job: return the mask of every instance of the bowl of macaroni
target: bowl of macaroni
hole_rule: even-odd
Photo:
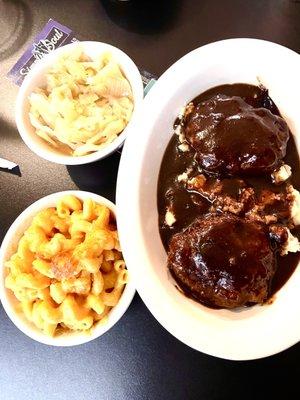
[[[128,133],[131,129],[143,99],[143,83],[138,69],[132,60],[121,50],[108,44],[99,42],[86,41],[72,43],[57,49],[40,60],[29,73],[22,84],[17,96],[15,117],[18,130],[22,138],[28,147],[39,156],[51,162],[68,165],[78,165],[93,162],[106,157],[121,147]]]
[[[21,331],[33,339],[45,344],[59,346],[69,346],[81,344],[92,340],[102,335],[120,319],[127,309],[135,293],[135,289],[129,277],[119,244],[115,215],[115,205],[107,199],[92,193],[81,191],[66,191],[49,195],[35,202],[19,215],[8,231],[3,241],[0,251],[1,276],[0,293],[1,302],[10,319]]]

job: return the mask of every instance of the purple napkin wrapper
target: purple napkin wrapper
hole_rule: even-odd
[[[43,58],[47,54],[51,52],[57,48],[75,41],[77,41],[71,29],[67,28],[56,21],[49,19],[49,20],[40,33],[35,37],[33,42],[9,72],[7,75],[13,82],[20,86],[27,74],[36,62]]]
[[[20,86],[33,65],[41,59],[47,54],[60,47],[67,44],[78,41],[73,31],[69,28],[52,19],[50,19],[38,35],[34,39],[33,43],[29,46],[25,52],[9,72],[7,75],[14,83]],[[140,69],[144,86],[145,95],[155,82],[157,77],[147,71]]]

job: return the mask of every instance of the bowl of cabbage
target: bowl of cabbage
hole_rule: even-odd
[[[57,49],[40,60],[36,64],[25,78],[17,96],[15,116],[18,130],[26,145],[39,156],[51,162],[68,165],[76,165],[90,163],[106,157],[116,151],[122,146],[127,134],[131,130],[143,99],[143,83],[138,69],[129,56],[119,49],[106,43],[87,41],[72,43]]]

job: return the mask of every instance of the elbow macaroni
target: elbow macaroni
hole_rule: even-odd
[[[82,202],[74,196],[68,195],[58,201],[56,207],[43,210],[34,217],[32,223],[19,241],[17,250],[6,263],[7,274],[5,281],[6,288],[12,290],[15,296],[21,304],[21,309],[27,319],[46,334],[53,336],[64,330],[89,330],[98,323],[105,323],[111,309],[118,303],[128,279],[127,270],[120,251],[117,231],[110,210],[103,205],[97,204],[89,198]]]

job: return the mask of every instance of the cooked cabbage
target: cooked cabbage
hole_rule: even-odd
[[[124,129],[131,118],[134,106],[132,91],[130,84],[122,72],[118,64],[108,52],[92,60],[83,53],[79,47],[71,53],[62,57],[46,74],[47,85],[43,88],[38,88],[29,96],[30,108],[29,116],[31,123],[40,137],[59,150],[74,156],[81,156],[97,151],[113,141]]]

